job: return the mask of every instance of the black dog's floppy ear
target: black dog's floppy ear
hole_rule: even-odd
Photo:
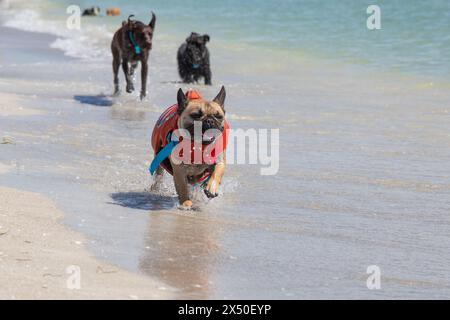
[[[211,41],[210,40],[210,36],[208,34],[204,34],[206,35],[203,35],[203,39],[204,43]]]
[[[226,87],[222,86],[220,91],[216,97],[214,98],[213,102],[215,102],[219,104],[222,108],[223,110],[224,108],[224,104],[226,96],[226,93],[225,88]]]
[[[199,34],[195,32],[191,32],[191,34],[187,39],[186,37],[186,42],[191,42],[195,40],[197,37],[198,39]]]
[[[178,105],[177,112],[180,116],[182,114],[188,103],[188,100],[182,89],[180,88],[178,91],[177,95],[177,99]]]
[[[156,21],[156,16],[152,10],[152,18],[149,24],[149,25],[152,29],[153,30],[154,30]]]

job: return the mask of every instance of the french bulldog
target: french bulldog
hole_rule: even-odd
[[[151,190],[158,190],[165,170],[172,174],[181,209],[191,209],[193,205],[189,192],[188,184],[196,184],[205,177],[209,178],[204,183],[204,192],[208,198],[213,198],[218,196],[218,191],[225,171],[226,163],[226,143],[228,132],[228,123],[225,118],[225,110],[224,105],[226,94],[225,88],[222,86],[221,90],[215,98],[211,101],[205,100],[199,96],[194,99],[190,99],[180,88],[177,94],[177,105],[172,106],[172,115],[170,108],[161,116],[156,125],[152,135],[152,145],[156,155],[159,150],[167,131],[164,131],[163,135],[158,137],[158,132],[157,127],[161,125],[164,114],[166,118],[171,118],[174,126],[189,133],[190,138],[195,137],[188,144],[188,151],[191,151],[191,143],[194,143],[195,138],[200,145],[200,149],[211,147],[211,149],[217,148],[211,161],[205,163],[204,161],[196,162],[189,161],[191,156],[188,156],[188,161],[180,161],[179,152],[172,152],[164,165],[160,165],[156,170],[156,175]],[[201,136],[199,142],[195,130],[201,130]],[[217,135],[210,135],[211,131],[217,132]]]

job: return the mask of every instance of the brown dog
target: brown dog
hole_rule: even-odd
[[[196,91],[188,91],[186,95],[181,89],[178,91],[177,98],[178,103],[169,108],[161,115],[152,133],[152,145],[156,155],[169,144],[167,137],[184,130],[186,135],[181,138],[173,151],[167,159],[161,159],[162,163],[157,162],[153,170],[156,170],[156,175],[152,190],[158,190],[161,182],[164,169],[173,175],[175,187],[179,198],[179,202],[183,209],[190,209],[193,204],[190,198],[188,184],[202,183],[206,195],[210,198],[216,197],[226,167],[226,147],[228,136],[228,124],[225,118],[224,104],[226,95],[225,89],[223,86],[218,95],[211,101],[205,101]],[[190,161],[194,158],[195,148],[201,151],[200,161]],[[206,151],[213,150],[210,154]],[[183,148],[177,148],[183,144]],[[190,137],[188,142],[186,136]],[[154,162],[158,157],[156,156]]]
[[[141,62],[141,81],[142,83],[140,97],[142,100],[146,95],[146,91],[148,71],[148,60],[152,44],[152,40],[155,27],[156,17],[152,11],[152,18],[149,24],[147,25],[139,21],[131,21],[132,15],[128,18],[128,22],[123,21],[122,26],[114,35],[111,45],[113,60],[114,85],[115,89],[114,93],[118,94],[120,90],[118,74],[121,63],[126,79],[126,90],[129,94],[134,91],[133,79],[135,70],[139,61]]]
[[[107,8],[106,11],[107,15],[110,16],[116,16],[120,15],[120,9],[116,7],[112,7],[114,8]]]

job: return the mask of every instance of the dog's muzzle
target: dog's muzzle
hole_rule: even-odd
[[[202,143],[205,144],[209,144],[215,141],[218,135],[219,136],[222,132],[223,128],[218,124],[216,120],[210,118],[206,119],[202,122]]]

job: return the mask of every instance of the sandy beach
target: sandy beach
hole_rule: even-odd
[[[86,240],[83,236],[62,226],[60,221],[63,215],[52,202],[40,195],[4,187],[0,187],[0,241],[1,245],[0,256],[0,299],[158,299],[169,299],[171,295],[163,283],[125,271],[115,266],[97,260],[88,252],[84,245]],[[0,173],[4,172],[9,168],[0,164]],[[80,275],[79,282],[70,277]]]
[[[51,200],[39,194],[0,186],[0,299],[167,299],[173,297],[173,291],[165,284],[149,277],[126,271],[121,268],[97,259],[86,248],[87,241],[84,235],[71,230],[62,224],[63,214]],[[31,116],[44,116],[46,111],[24,106],[24,103],[34,99],[28,95],[0,92],[0,119],[19,118],[25,119]],[[0,35],[8,34],[16,39],[15,44],[22,49],[26,48],[31,56],[39,55],[40,48],[46,47],[45,51],[58,51],[50,48],[48,40],[54,38],[48,35],[41,36],[39,44],[33,53],[35,44],[27,43],[31,34],[7,28],[0,28]],[[16,162],[4,163],[6,148],[17,143],[16,139],[0,130],[0,176],[20,169]],[[8,41],[2,41],[1,53],[9,52],[14,57],[13,48],[7,46]],[[5,57],[0,63],[11,63],[10,59]],[[0,77],[0,83],[6,83],[5,79]],[[55,54],[63,57],[61,52]]]

